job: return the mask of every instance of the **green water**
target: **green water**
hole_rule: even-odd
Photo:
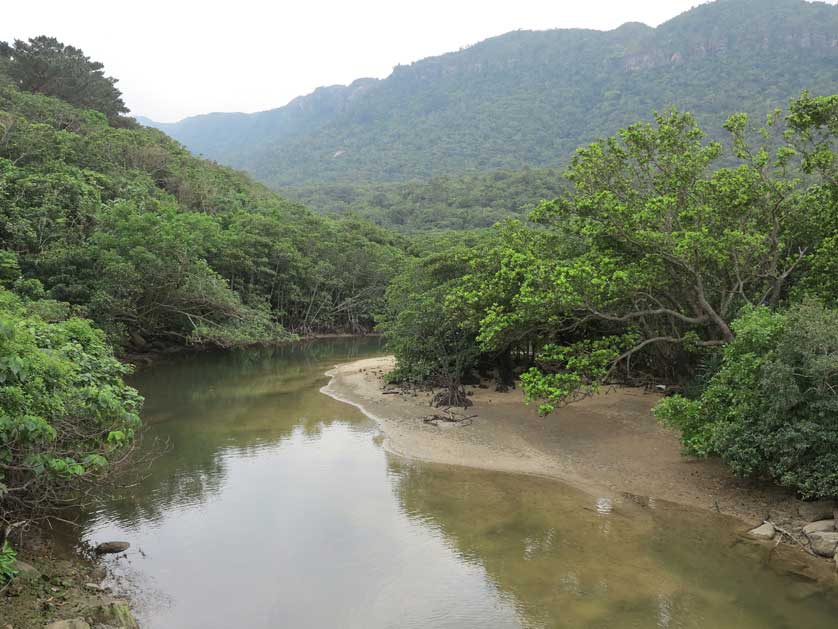
[[[89,542],[124,539],[133,543],[128,557],[109,560],[117,576],[114,586],[133,595],[144,628],[474,627],[709,628],[835,628],[838,624],[838,598],[833,590],[794,575],[776,552],[769,561],[766,547],[744,542],[733,533],[730,521],[651,500],[589,496],[547,480],[409,462],[386,453],[375,426],[355,409],[318,393],[331,364],[377,353],[377,341],[343,339],[274,350],[200,355],[141,372],[133,382],[147,398],[145,416],[151,427],[142,447],[148,452],[167,446],[140,483],[122,489],[89,514],[84,535]]]

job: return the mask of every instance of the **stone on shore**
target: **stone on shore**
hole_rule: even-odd
[[[812,551],[821,556],[826,557],[834,557],[838,548],[838,532],[835,531],[831,532],[815,532],[807,535],[810,541]]]
[[[98,554],[115,554],[125,552],[130,547],[130,543],[118,541],[108,542],[102,543],[95,547],[95,552]]]
[[[819,500],[821,501],[805,502],[800,503],[798,507],[798,512],[801,518],[807,522],[811,522],[832,519],[837,505],[831,500]]]
[[[35,567],[28,563],[17,558],[14,565],[14,569],[18,572],[20,577],[36,577],[40,575],[39,571]]]
[[[753,538],[758,539],[769,540],[773,539],[776,533],[775,528],[771,523],[765,522],[764,524],[749,531],[748,535]]]
[[[813,522],[803,527],[803,533],[807,535],[818,532],[829,532],[836,531],[835,520],[822,520],[820,521]]]

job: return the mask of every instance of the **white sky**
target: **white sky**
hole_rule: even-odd
[[[108,74],[117,77],[127,103],[134,113],[162,121],[174,121],[190,115],[215,111],[258,111],[277,107],[322,85],[345,84],[359,77],[386,77],[395,65],[450,51],[511,30],[581,27],[610,30],[627,21],[640,21],[655,26],[704,0],[427,0],[407,2],[395,0],[218,0],[143,0],[131,3],[118,0],[30,0],[29,2],[3,2],[0,41],[46,34],[83,49],[88,56],[104,63]]]

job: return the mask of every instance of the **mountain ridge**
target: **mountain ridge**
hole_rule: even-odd
[[[279,108],[253,114],[208,114],[158,126],[199,154],[248,171],[273,187],[361,180],[396,181],[527,166],[551,166],[565,162],[575,148],[672,104],[693,111],[705,126],[716,130],[727,114],[740,110],[763,114],[807,89],[830,92],[838,89],[838,6],[795,0],[718,0],[696,7],[654,28],[632,21],[608,32],[589,29],[554,29],[542,31],[511,31],[462,49],[399,66],[385,79],[359,79],[348,85],[322,87]]]

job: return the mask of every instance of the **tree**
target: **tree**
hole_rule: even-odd
[[[543,411],[548,412],[557,404],[590,392],[625,368],[626,375],[645,361],[655,364],[686,364],[684,353],[728,343],[735,337],[730,324],[743,306],[776,306],[787,293],[790,284],[822,239],[818,216],[797,172],[798,152],[783,140],[780,115],[770,115],[764,128],[752,131],[744,114],[732,116],[725,125],[731,136],[732,154],[738,165],[712,169],[723,155],[722,144],[706,141],[691,115],[672,110],[655,116],[655,125],[636,124],[603,141],[579,150],[567,175],[575,186],[572,195],[540,205],[534,217],[582,244],[585,251],[572,259],[557,261],[542,280],[543,292],[552,301],[558,330],[573,330],[594,321],[612,329],[613,333],[569,345],[547,346],[537,360],[541,365],[527,374],[523,384],[531,397],[544,400]]]
[[[462,248],[454,248],[440,253],[432,254],[414,261],[394,279],[388,288],[386,307],[379,319],[378,329],[383,332],[389,349],[396,355],[397,369],[389,375],[391,381],[431,384],[444,388],[434,401],[439,406],[467,406],[469,402],[463,389],[462,382],[464,373],[473,367],[479,353],[474,332],[464,327],[458,312],[446,303],[447,296],[467,270]]]
[[[822,301],[833,306],[838,306],[838,94],[814,97],[805,92],[802,97],[792,103],[789,117],[790,139],[803,157],[802,165],[804,172],[816,178],[817,183],[808,190],[809,204],[813,211],[820,209],[816,218],[826,235],[813,252],[806,275],[798,288],[800,293],[817,296]]]
[[[54,96],[80,107],[93,109],[102,112],[112,121],[117,121],[121,114],[129,112],[120,92],[116,87],[117,80],[104,74],[103,64],[90,60],[80,49],[65,45],[53,37],[39,36],[28,41],[16,40],[12,46],[5,43],[0,44],[0,56],[6,60],[7,72],[16,85],[22,90]]]

